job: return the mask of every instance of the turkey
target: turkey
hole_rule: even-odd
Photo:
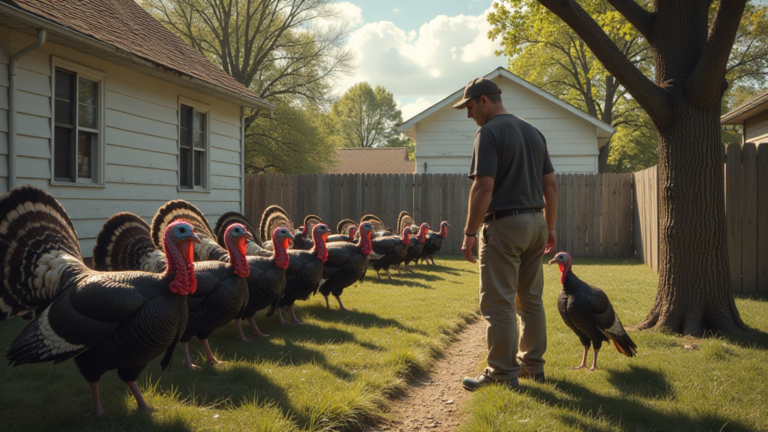
[[[328,243],[340,241],[349,242],[354,242],[356,234],[358,228],[356,223],[349,219],[342,219],[337,225],[337,230],[338,234],[334,235],[329,235],[327,239]]]
[[[141,371],[155,358],[165,352],[160,364],[164,371],[170,367],[174,349],[187,323],[186,296],[196,292],[196,281],[193,269],[193,243],[200,241],[190,223],[181,220],[166,226],[162,240],[170,255],[166,271],[160,274],[137,272],[104,273],[88,269],[83,263],[74,226],[60,203],[47,192],[31,186],[20,186],[0,197],[0,258],[4,263],[3,282],[0,286],[0,319],[17,316],[32,320],[11,344],[6,355],[9,362],[13,366],[50,361],[57,363],[72,358],[91,389],[94,416],[104,415],[99,395],[99,380],[105,372],[116,369],[119,377],[127,384],[140,409],[148,410],[136,381]]]
[[[388,236],[379,238],[372,240],[372,250],[371,259],[373,268],[376,272],[377,280],[381,279],[379,273],[381,269],[384,269],[389,280],[391,280],[390,267],[398,265],[405,259],[410,241],[411,237],[411,231],[409,227],[405,227],[402,231],[402,237]]]
[[[582,281],[571,271],[571,256],[564,252],[559,252],[548,264],[557,263],[561,273],[562,290],[558,298],[558,309],[565,323],[579,338],[584,348],[582,363],[569,369],[581,369],[586,367],[587,357],[591,342],[594,353],[592,365],[588,370],[593,372],[597,367],[597,361],[598,353],[604,341],[611,341],[619,352],[629,357],[635,357],[638,348],[625,331],[621,322],[606,294],[601,290]]]
[[[264,239],[262,247],[271,252],[273,247],[271,239],[271,233],[278,227],[283,227],[289,230],[294,236],[300,232],[299,230],[295,229],[291,220],[286,211],[277,205],[273,205],[266,208],[262,214],[260,222],[259,231],[260,236]],[[295,241],[289,247],[294,248]]]
[[[422,253],[419,258],[423,262],[434,264],[434,255],[438,253],[442,246],[443,239],[447,237],[448,233],[448,227],[452,226],[446,221],[442,221],[440,225],[440,232],[431,231],[430,230],[426,236],[425,243]]]
[[[304,224],[296,230],[294,243],[291,249],[296,249],[309,250],[313,248],[314,244],[310,238],[307,238],[307,233],[311,233],[314,226],[323,223],[322,219],[316,215],[309,215],[304,218]]]
[[[247,255],[258,255],[269,256],[272,254],[262,248],[262,240],[259,232],[255,229],[247,218],[238,212],[231,211],[226,213],[219,217],[215,226],[214,231],[217,243],[222,247],[226,247],[226,243],[224,239],[224,234],[229,225],[236,223],[243,224],[251,236],[247,241]]]
[[[220,364],[213,354],[207,339],[212,332],[230,322],[245,305],[248,299],[248,287],[245,279],[251,274],[246,258],[247,240],[251,237],[244,225],[233,223],[228,226],[224,235],[229,262],[211,261],[194,262],[194,270],[197,281],[197,290],[195,294],[188,296],[189,321],[180,341],[184,351],[187,368],[198,369],[197,365],[193,364],[189,352],[189,340],[196,336],[205,348],[207,362],[212,365]],[[97,270],[139,270],[160,272],[165,269],[165,254],[153,247],[150,227],[137,215],[130,213],[120,213],[110,218],[99,233],[94,251],[94,265]],[[189,213],[194,214],[192,204],[183,205],[176,203],[176,218],[183,218]],[[142,253],[148,258],[144,260],[145,266],[140,265]]]
[[[374,215],[370,214],[365,214],[361,219],[360,223],[367,222],[371,224],[374,230],[370,238],[373,239],[384,236],[389,236],[394,235],[391,229],[387,228],[383,221],[378,217]]]
[[[426,234],[430,227],[427,223],[422,223],[420,226],[418,231],[415,236],[417,241],[408,250],[405,258],[403,261],[404,266],[406,271],[412,272],[409,266],[411,262],[416,260],[421,254],[424,248],[425,243],[426,239]],[[413,229],[413,225],[408,228]],[[399,271],[399,264],[398,269]]]
[[[344,306],[340,298],[343,290],[358,281],[362,280],[365,275],[371,250],[371,236],[373,232],[373,226],[368,222],[363,222],[359,228],[359,239],[357,244],[341,242],[327,244],[328,258],[324,264],[323,277],[319,285],[319,291],[325,298],[328,310],[330,310],[328,295],[333,294],[339,304],[340,310],[349,311]]]
[[[173,221],[183,217],[195,226],[202,242],[195,246],[195,261],[228,261],[227,250],[217,244],[216,238],[204,214],[196,207],[190,203],[184,200],[173,200],[168,202],[159,209],[153,218],[152,227],[152,239],[156,247],[162,251],[163,245],[161,239],[165,226]]]
[[[399,214],[397,222],[396,232],[402,233],[403,229],[410,226],[415,225],[415,222],[407,211],[403,211]]]
[[[246,305],[235,318],[235,323],[239,333],[239,339],[245,342],[251,342],[245,336],[242,330],[241,320],[246,319],[253,328],[253,334],[258,337],[267,336],[259,330],[254,319],[255,314],[259,311],[267,308],[275,302],[286,286],[286,270],[289,266],[291,260],[288,253],[289,244],[295,239],[289,228],[278,226],[272,233],[270,242],[274,245],[271,257],[257,256],[248,256],[247,259],[251,274],[247,280],[249,291],[248,301]]]
[[[323,275],[324,264],[329,256],[326,247],[326,239],[330,231],[326,224],[315,224],[312,229],[312,235],[314,248],[309,251],[297,250],[289,250],[290,261],[289,266],[286,270],[286,286],[278,301],[272,304],[266,315],[270,317],[277,308],[280,324],[288,324],[283,318],[281,308],[287,306],[291,314],[292,322],[296,324],[305,324],[296,317],[293,305],[296,300],[306,300],[312,293],[316,291]]]

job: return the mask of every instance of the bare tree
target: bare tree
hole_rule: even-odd
[[[660,205],[660,278],[655,304],[646,318],[638,327],[664,329],[689,335],[701,336],[706,331],[736,331],[746,328],[736,307],[729,279],[729,262],[727,253],[723,179],[724,148],[720,140],[720,112],[722,95],[727,88],[726,72],[729,56],[747,0],[720,0],[716,13],[709,24],[710,1],[688,0],[654,0],[652,12],[632,0],[606,0],[618,11],[645,37],[653,52],[655,83],[648,79],[628,59],[592,17],[573,0],[538,0],[541,4],[559,17],[574,30],[606,68],[647,112],[655,125],[659,141]]]

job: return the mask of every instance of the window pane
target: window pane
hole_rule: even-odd
[[[191,169],[191,154],[190,156],[191,150],[185,149],[180,149],[180,186],[184,187],[191,188],[192,184],[191,183],[190,173]]]
[[[202,169],[204,152],[194,151],[194,186],[203,186],[202,181]]]
[[[93,149],[97,134],[88,132],[80,131],[78,133],[78,156],[77,163],[78,178],[82,178],[93,179]]]
[[[79,102],[85,104],[95,106],[97,105],[98,89],[98,83],[81,77],[79,80]]]
[[[79,104],[78,120],[79,126],[94,129],[98,129],[97,116],[97,109],[95,106],[91,106],[83,104]]]
[[[182,105],[180,109],[180,126],[183,128],[190,129],[191,125],[190,120],[193,112],[192,108]]]
[[[56,69],[55,86],[55,122],[70,125],[74,124],[73,118],[74,92],[75,75],[67,72]]]
[[[188,129],[181,128],[180,131],[180,146],[183,148],[190,148],[190,140],[191,142],[190,134],[190,130]]]
[[[194,146],[197,148],[205,149],[205,137],[206,113],[196,112],[194,114]]]
[[[203,133],[195,133],[194,136],[194,146],[199,149],[205,149],[205,134]]]
[[[79,78],[78,93],[78,122],[79,126],[95,129],[98,127],[98,102],[98,83],[83,78]]]
[[[55,127],[54,148],[54,179],[73,181],[72,168],[72,138],[73,130],[60,127]]]

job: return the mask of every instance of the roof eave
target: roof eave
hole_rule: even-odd
[[[232,102],[237,101],[238,105],[256,109],[263,109],[274,111],[275,105],[254,97],[244,95],[156,63],[102,41],[98,40],[33,14],[4,3],[0,1],[0,13],[20,22],[33,27],[44,29],[49,32],[109,55],[125,59],[144,68],[157,72],[157,74],[150,74],[166,80],[194,90],[194,86],[199,86],[219,94]]]
[[[768,91],[731,111],[721,116],[721,125],[740,125],[747,119],[755,115],[768,110]]]

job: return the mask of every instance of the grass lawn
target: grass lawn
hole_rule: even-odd
[[[456,259],[438,259],[441,266],[427,270],[419,266],[416,274],[401,276],[391,283],[377,283],[371,271],[364,282],[345,290],[343,300],[354,312],[327,312],[321,295],[296,306],[298,316],[309,324],[280,326],[275,315],[267,320],[261,311],[256,320],[261,330],[271,336],[248,344],[235,340],[236,330],[232,324],[215,332],[209,340],[219,359],[226,361],[225,365],[193,372],[184,369],[181,349],[177,348],[173,367],[169,373],[160,372],[158,357],[142,375],[139,382],[148,404],[157,409],[154,414],[136,413],[134,399],[114,371],[106,374],[101,381],[102,402],[109,418],[97,419],[83,417],[93,407],[88,387],[73,363],[26,365],[14,368],[0,361],[0,431],[55,430],[92,430],[96,431],[141,430],[184,431],[188,430],[307,431],[358,429],[360,425],[378,420],[386,409],[388,397],[402,390],[408,377],[427,368],[429,361],[450,339],[449,333],[477,317],[477,275],[474,266]],[[26,324],[19,318],[0,323],[0,346],[4,352]],[[190,345],[197,364],[203,364],[204,352],[201,344],[194,338]]]
[[[619,354],[612,345],[604,344],[599,357],[598,371],[590,373],[583,370],[573,371],[566,369],[581,362],[582,349],[577,337],[563,323],[555,306],[560,287],[555,265],[545,268],[546,281],[545,296],[548,323],[547,382],[540,385],[524,379],[519,391],[515,392],[495,386],[477,392],[467,407],[469,419],[462,428],[463,432],[513,431],[738,431],[768,431],[768,303],[763,299],[736,299],[742,318],[754,331],[739,337],[715,337],[701,340],[651,332],[629,332],[638,347],[638,356],[630,359]],[[639,322],[649,310],[655,295],[657,277],[651,270],[633,260],[574,259],[573,271],[582,279],[605,290],[625,326]]]

